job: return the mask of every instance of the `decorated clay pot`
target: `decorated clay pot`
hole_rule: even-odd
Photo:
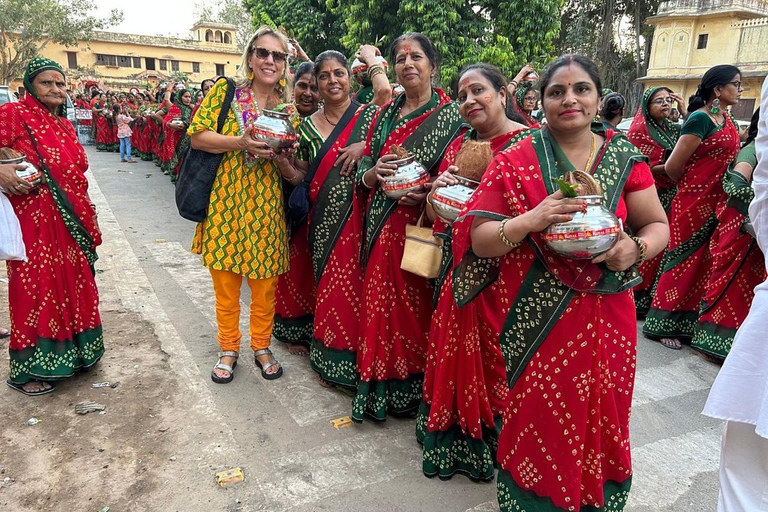
[[[544,238],[549,248],[558,254],[571,259],[591,259],[610,250],[619,240],[622,227],[620,220],[602,204],[602,196],[595,195],[593,196],[581,196],[577,198],[586,201],[587,205],[585,212],[575,212],[571,221],[549,225],[545,232]]]
[[[413,155],[403,159],[390,162],[398,167],[393,174],[385,177],[381,186],[385,195],[393,199],[399,199],[411,192],[418,192],[422,190],[425,184],[429,182],[430,176],[428,172],[419,162],[415,161]]]
[[[442,219],[449,223],[454,222],[458,216],[459,213],[479,185],[476,181],[456,175],[453,175],[459,183],[449,186],[436,188],[429,196],[429,200],[436,214]]]
[[[34,186],[38,186],[41,182],[42,184],[43,176],[42,172],[33,165],[25,160],[26,156],[25,154],[16,158],[8,159],[0,159],[0,164],[26,165],[25,169],[15,171],[18,177],[24,180]]]
[[[358,83],[362,84],[364,80],[369,80],[368,72],[369,66],[358,58],[355,58],[351,66],[351,70],[352,74]],[[377,62],[379,64],[386,70],[388,69],[388,64],[386,60],[381,56],[376,56]]]
[[[297,139],[297,135],[289,119],[288,113],[267,110],[263,110],[251,127],[251,134],[254,139],[261,140],[267,142],[272,149],[278,151],[292,147]]]

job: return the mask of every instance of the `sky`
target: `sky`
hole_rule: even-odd
[[[187,36],[192,26],[196,22],[197,1],[173,0],[98,0],[95,4],[94,16],[105,17],[113,9],[123,10],[123,23],[110,27],[106,30],[113,32],[147,35],[177,35],[183,38]]]

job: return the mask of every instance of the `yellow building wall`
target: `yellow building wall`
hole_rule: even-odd
[[[154,59],[155,69],[150,74],[158,73],[167,76],[174,73],[172,61],[178,61],[179,70],[187,75],[190,84],[199,84],[202,80],[217,76],[217,64],[223,67],[224,74],[229,76],[234,75],[241,60],[241,54],[235,45],[209,42],[118,34],[110,34],[111,39],[125,39],[129,41],[93,39],[89,44],[82,43],[74,47],[66,47],[56,44],[49,44],[40,52],[43,56],[55,60],[64,68],[71,83],[80,75],[97,78],[107,89],[118,90],[127,90],[130,86],[145,82],[148,78],[135,76],[147,72],[146,58]],[[130,65],[109,65],[97,61],[98,54],[114,56],[119,64],[119,57],[130,57]],[[69,66],[69,53],[75,53],[77,68],[73,69]],[[21,76],[10,84],[14,90],[22,86]],[[134,56],[140,58],[140,67],[134,67]],[[166,60],[166,69],[161,69],[160,60]],[[95,71],[95,75],[88,71],[83,71],[83,67]],[[200,70],[194,71],[194,63],[198,64]]]

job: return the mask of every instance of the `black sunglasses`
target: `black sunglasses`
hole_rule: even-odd
[[[287,59],[287,54],[279,51],[270,50],[260,47],[254,47],[253,50],[253,54],[258,58],[262,60],[266,60],[270,54],[272,57],[275,62],[285,62]]]

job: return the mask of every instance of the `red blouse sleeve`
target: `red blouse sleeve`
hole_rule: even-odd
[[[637,162],[632,168],[624,189],[625,194],[646,189],[654,185],[655,183],[650,167],[646,162]]]

